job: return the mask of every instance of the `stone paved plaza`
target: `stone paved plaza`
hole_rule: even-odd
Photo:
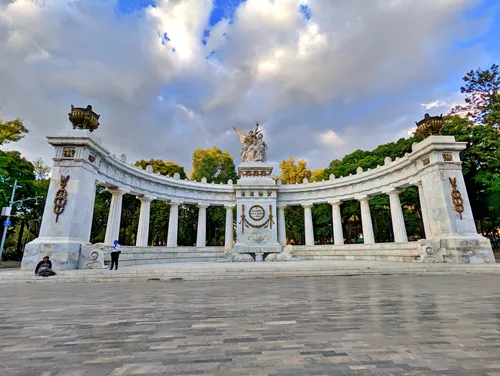
[[[0,372],[1,376],[34,375],[40,376],[159,375],[410,375],[500,376],[500,292],[498,276],[366,276],[359,277],[285,278],[271,280],[192,282],[158,282],[95,284],[25,284],[0,287]]]

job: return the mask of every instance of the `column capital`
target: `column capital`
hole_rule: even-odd
[[[136,198],[140,200],[142,202],[150,202],[157,199],[156,198],[156,197],[145,195],[141,196],[136,196]]]
[[[209,207],[211,205],[204,203],[198,203],[197,206],[199,209],[205,209]]]
[[[312,208],[313,204],[314,203],[304,203],[300,205],[304,208]]]
[[[339,205],[343,202],[342,201],[338,199],[333,199],[335,200],[329,200],[328,203],[329,204],[332,206]]]
[[[287,205],[282,203],[278,203],[277,206],[278,209],[283,209],[287,208]]]
[[[118,196],[123,196],[123,195],[128,193],[128,191],[122,189],[116,188],[108,188],[108,187],[105,189],[113,195]]]
[[[399,195],[402,191],[403,190],[394,187],[390,187],[382,190],[382,193],[389,195]]]
[[[183,202],[181,201],[170,201],[167,203],[171,206],[178,206],[183,204]]]
[[[224,204],[224,208],[226,208],[226,210],[232,210],[237,206],[234,204]]]
[[[367,202],[372,199],[371,198],[371,197],[367,195],[359,195],[361,196],[356,196],[355,199],[361,202]]]

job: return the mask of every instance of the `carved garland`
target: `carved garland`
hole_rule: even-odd
[[[59,184],[60,184],[60,188],[56,193],[54,200],[53,207],[53,213],[56,214],[56,222],[58,222],[58,219],[59,215],[63,213],[65,209],[65,207],[67,200],[67,195],[66,186],[70,178],[69,174],[68,176],[61,176]]]
[[[258,228],[269,227],[271,230],[274,223],[274,218],[272,212],[272,206],[270,203],[269,208],[269,215],[267,220],[261,224],[255,224],[251,223],[246,219],[245,210],[245,205],[242,205],[242,210],[241,219],[239,223],[240,224],[242,224],[242,234],[244,233],[244,229],[250,227],[254,228]],[[261,207],[258,205],[254,205],[251,209],[258,206]],[[252,218],[252,217],[249,212],[250,217]]]
[[[464,213],[464,209],[463,200],[460,191],[458,191],[457,187],[456,178],[451,178],[450,176],[449,180],[452,186],[452,190],[451,194],[452,200],[454,206],[454,210],[458,212],[461,220],[463,219],[462,216],[463,211]]]

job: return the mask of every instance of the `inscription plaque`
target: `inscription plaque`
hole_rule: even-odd
[[[249,215],[251,219],[255,221],[259,221],[263,219],[265,215],[265,212],[263,207],[259,205],[255,205],[249,208]]]

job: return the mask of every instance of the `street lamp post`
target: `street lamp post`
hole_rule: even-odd
[[[14,203],[15,192],[17,188],[21,188],[17,184],[17,180],[15,180],[12,192],[10,201],[5,213],[6,213],[6,218],[4,222],[4,225],[2,237],[0,244],[0,260],[1,262],[7,231],[8,227],[10,224],[10,219],[12,207]]]

